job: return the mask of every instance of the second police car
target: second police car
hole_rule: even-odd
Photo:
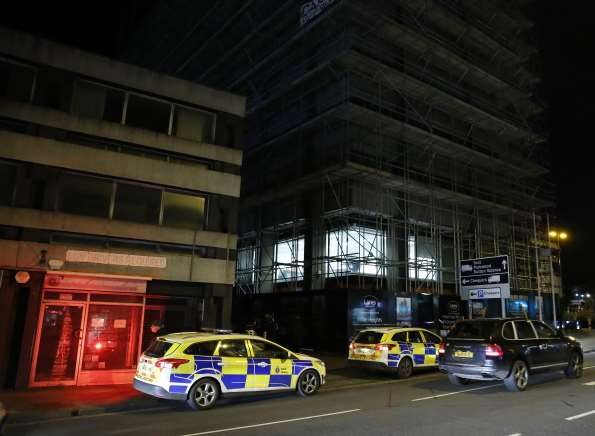
[[[416,328],[371,328],[359,332],[349,346],[349,359],[352,364],[365,367],[393,371],[401,378],[408,378],[416,367],[438,367],[437,358],[441,337],[427,330]]]
[[[261,337],[241,334],[218,334],[198,332],[187,332],[166,335],[157,339],[140,357],[134,381],[134,388],[149,395],[161,398],[186,401],[189,406],[196,410],[212,408],[221,396],[237,394],[292,390],[303,396],[313,395],[325,381],[326,373],[325,365],[321,360],[291,351]]]

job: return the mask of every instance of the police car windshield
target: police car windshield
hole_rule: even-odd
[[[169,349],[173,344],[162,340],[154,340],[144,353],[145,356],[154,357],[163,357]]]
[[[468,321],[464,322],[460,322],[455,325],[452,331],[448,334],[448,338],[463,339],[487,339],[491,336],[493,336],[499,324],[497,321]]]
[[[383,333],[379,332],[369,331],[361,331],[355,338],[354,342],[362,344],[375,344],[380,343]]]

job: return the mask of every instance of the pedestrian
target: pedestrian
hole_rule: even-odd
[[[272,313],[265,314],[264,327],[264,337],[269,340],[274,341],[277,339],[279,327]]]

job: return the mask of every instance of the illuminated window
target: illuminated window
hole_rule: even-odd
[[[275,247],[275,281],[280,282],[296,281],[303,280],[304,274],[304,239],[302,236],[301,238],[278,241]]]
[[[409,236],[408,243],[408,274],[410,279],[433,281],[437,279],[436,269],[437,265],[436,259],[432,255],[432,245],[428,238],[419,238],[419,240],[414,236]]]
[[[371,275],[376,276],[385,274],[384,268],[382,267],[386,244],[386,237],[385,232],[381,230],[356,226],[352,226],[348,229],[333,230],[327,233],[327,252],[328,256],[327,271],[327,276],[333,276],[350,274]]]
[[[244,247],[238,248],[237,255],[237,279],[239,283],[244,284],[250,284],[254,283],[255,279],[256,255],[256,250],[254,246],[248,246]]]
[[[204,222],[205,199],[201,197],[165,191],[163,195],[163,225],[175,227],[194,229],[202,229]]]
[[[173,130],[173,134],[176,136],[202,142],[212,142],[212,132],[214,120],[214,116],[211,114],[176,106],[174,111]]]

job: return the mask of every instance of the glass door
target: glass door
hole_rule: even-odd
[[[35,386],[62,385],[71,385],[76,383],[82,333],[82,325],[84,310],[84,304],[42,303],[36,340],[36,344],[30,385]]]

